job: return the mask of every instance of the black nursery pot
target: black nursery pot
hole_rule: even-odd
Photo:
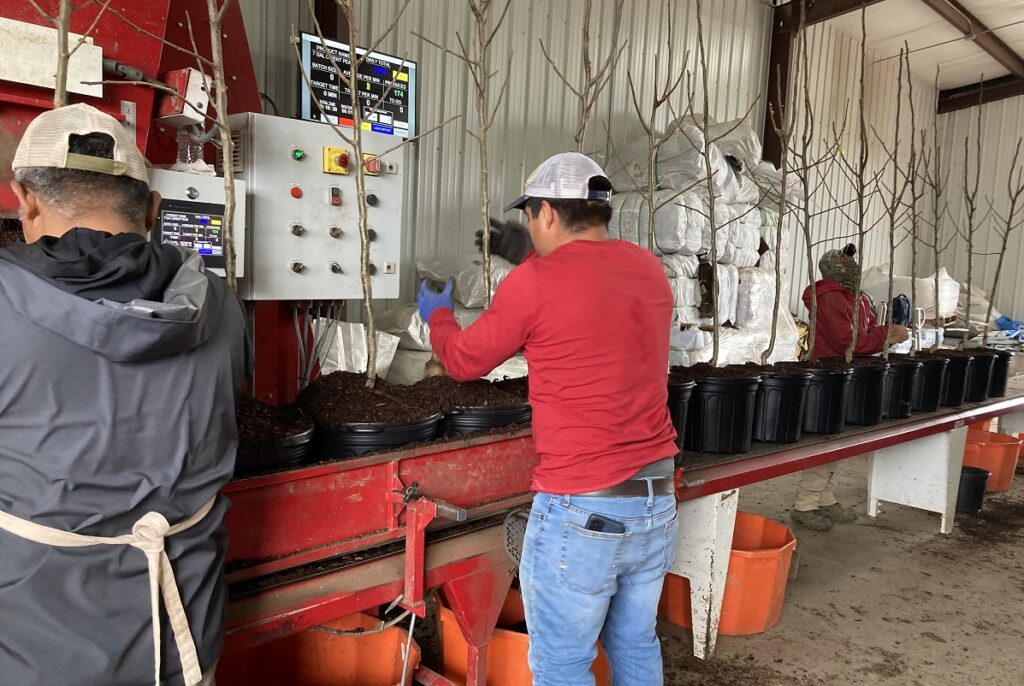
[[[949,365],[949,358],[927,358],[919,360],[922,367],[915,380],[913,392],[912,411],[917,412],[933,412],[938,410],[947,382],[947,369]]]
[[[395,449],[410,443],[435,439],[442,417],[441,413],[426,418],[410,422],[396,423],[356,423],[344,424],[338,427],[316,426],[316,444],[323,457],[335,459],[359,456],[373,451]]]
[[[524,403],[508,406],[491,406],[455,407],[448,415],[448,431],[450,435],[457,436],[467,435],[482,431],[516,425],[529,425],[532,418],[532,409],[529,404]]]
[[[306,463],[311,452],[314,429],[310,429],[276,441],[251,442],[247,441],[240,442],[237,451],[235,475],[241,477],[267,471],[294,468]]]
[[[1004,350],[994,350],[998,356],[995,360],[993,367],[989,390],[989,397],[994,398],[1000,398],[1005,397],[1007,390],[1007,386],[1010,366],[1015,352]]]
[[[762,374],[755,398],[755,405],[752,438],[759,441],[777,443],[792,443],[800,440],[803,426],[808,387],[812,377],[811,373],[794,371],[780,372],[768,370]]]
[[[890,418],[909,418],[912,414],[914,385],[922,367],[921,363],[913,360],[906,360],[892,363],[887,371],[884,379],[883,396],[883,417]]]
[[[991,354],[979,354],[975,355],[968,381],[965,399],[970,402],[982,402],[988,399],[994,364],[998,356]]]
[[[946,383],[942,397],[942,405],[948,407],[957,407],[963,404],[966,397],[967,390],[973,364],[973,358],[968,356],[950,356],[946,374]]]
[[[962,467],[956,503],[956,513],[972,514],[979,512],[983,506],[986,486],[991,473],[983,469],[972,467]]]
[[[852,425],[872,426],[881,422],[883,410],[883,402],[884,381],[887,369],[886,365],[855,366],[851,379],[847,400],[846,423]]]
[[[668,405],[672,422],[677,433],[677,447],[682,452],[688,416],[688,408],[693,389],[696,385],[694,381],[674,383],[670,382],[668,386]]]
[[[850,369],[841,371],[821,369],[808,369],[811,376],[807,392],[804,414],[803,432],[821,434],[833,434],[842,432],[846,423],[846,410],[848,391],[852,376],[854,370]]]
[[[750,448],[754,413],[759,377],[753,376],[746,378],[714,378],[698,379],[690,399],[684,445],[687,449],[702,452],[724,454],[736,454],[746,452]]]

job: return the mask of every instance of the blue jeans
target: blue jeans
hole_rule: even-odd
[[[529,662],[536,686],[594,686],[590,667],[597,654],[596,643],[599,638],[611,662],[614,686],[662,686],[663,674],[660,644],[656,634],[656,615],[664,578],[674,558],[677,528],[675,499],[673,495],[619,498],[601,498],[537,493],[534,499],[523,547],[520,578],[530,639]],[[625,534],[593,532],[584,528],[591,513],[625,524]]]

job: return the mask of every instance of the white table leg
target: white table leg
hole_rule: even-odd
[[[868,516],[877,517],[879,500],[940,513],[942,517],[941,530],[945,535],[952,532],[954,516],[967,429],[960,428],[873,452],[869,455],[868,498]]]
[[[1004,415],[999,418],[999,431],[1005,434],[1014,435],[1024,432],[1024,412],[1015,412],[1015,413]]]
[[[679,533],[675,560],[670,571],[690,580],[694,655],[702,659],[709,659],[714,651],[726,582],[738,501],[738,489],[682,502],[678,505],[679,521]]]

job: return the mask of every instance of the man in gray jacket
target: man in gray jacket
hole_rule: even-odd
[[[26,243],[0,250],[0,645],[0,683],[21,686],[138,686],[142,684],[211,684],[222,641],[225,498],[218,493],[232,475],[236,445],[234,397],[243,383],[246,365],[245,324],[239,301],[222,280],[204,272],[200,256],[145,239],[159,206],[159,195],[149,193],[146,165],[130,134],[114,119],[84,104],[41,114],[27,129],[12,164]]]

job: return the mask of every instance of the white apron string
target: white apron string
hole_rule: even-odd
[[[203,679],[196,650],[170,561],[164,547],[165,538],[186,530],[200,522],[211,510],[216,500],[215,495],[189,518],[172,526],[163,515],[150,511],[134,524],[131,534],[113,537],[90,536],[66,532],[37,524],[0,511],[0,528],[24,539],[56,547],[85,547],[95,545],[128,545],[143,551],[147,557],[155,667],[155,686],[160,686],[161,656],[160,602],[162,598],[177,645],[186,686],[197,686]]]

